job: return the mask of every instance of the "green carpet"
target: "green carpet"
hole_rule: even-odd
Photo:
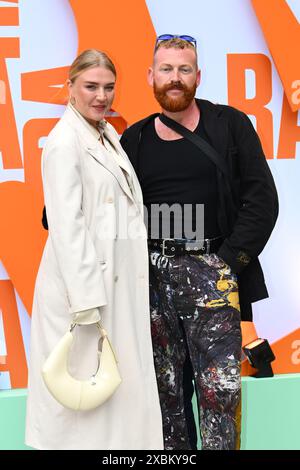
[[[242,427],[241,450],[300,450],[300,435],[299,431],[300,415],[300,374],[287,374],[285,375],[278,375],[272,378],[258,379],[243,377],[242,382]],[[25,412],[26,404],[26,389],[0,391],[0,450],[13,450],[30,449],[24,445]]]

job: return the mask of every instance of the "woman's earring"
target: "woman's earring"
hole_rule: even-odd
[[[71,95],[70,102],[73,106],[76,104],[76,101],[74,97],[72,96]]]

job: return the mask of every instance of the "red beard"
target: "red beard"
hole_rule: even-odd
[[[193,86],[189,87],[184,84],[180,82],[173,82],[167,85],[158,88],[154,80],[153,88],[155,97],[158,102],[163,109],[170,112],[179,112],[183,111],[188,108],[195,96],[197,87],[196,80]],[[184,91],[181,96],[174,98],[175,97],[170,97],[166,94],[169,89],[176,89]]]

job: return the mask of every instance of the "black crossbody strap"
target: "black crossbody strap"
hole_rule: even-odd
[[[186,138],[201,150],[204,154],[208,156],[211,160],[224,175],[229,179],[229,174],[227,166],[225,160],[221,156],[208,142],[203,139],[198,135],[188,129],[176,121],[170,118],[163,114],[160,114],[158,117],[166,126],[172,129],[182,136]]]

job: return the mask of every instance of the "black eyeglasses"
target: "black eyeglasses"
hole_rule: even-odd
[[[187,35],[166,34],[165,34],[164,34],[157,37],[155,45],[155,49],[156,49],[159,43],[163,41],[167,41],[174,38],[178,38],[182,40],[186,41],[190,43],[196,48],[197,44],[196,39],[191,36]]]

